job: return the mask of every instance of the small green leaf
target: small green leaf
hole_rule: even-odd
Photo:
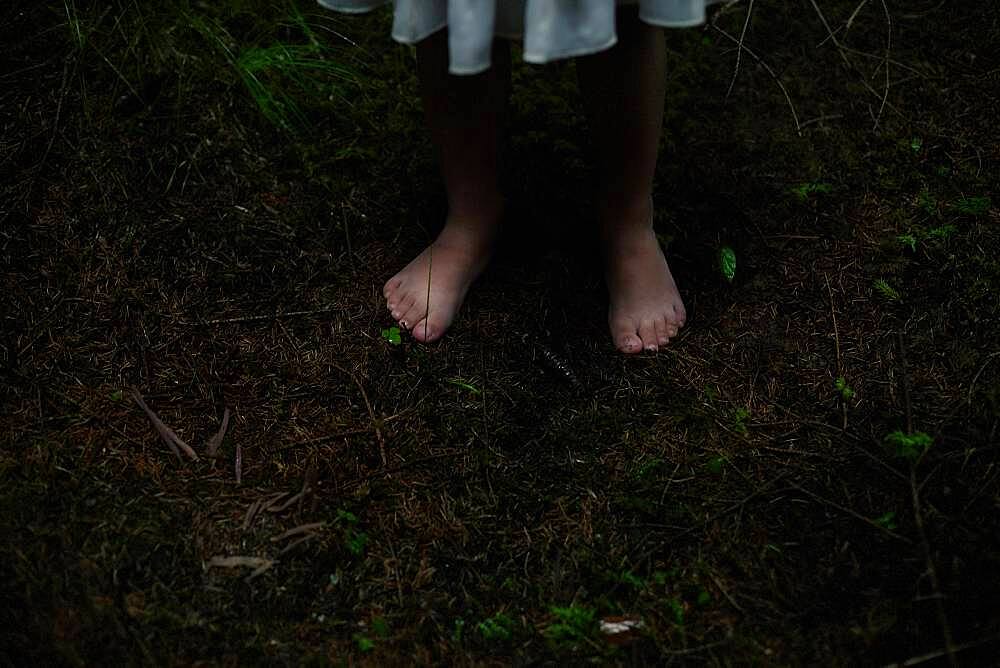
[[[511,629],[515,626],[515,622],[509,617],[502,612],[498,612],[492,617],[484,620],[477,625],[477,629],[484,639],[493,641],[500,640],[508,640],[511,636]]]
[[[891,301],[898,301],[901,297],[900,293],[891,286],[883,279],[878,279],[873,282],[873,287],[885,298]]]
[[[946,224],[930,229],[927,234],[929,237],[942,240],[945,240],[951,236],[957,229],[953,224]]]
[[[918,137],[913,137],[910,142],[910,146],[911,150],[915,153],[919,153],[922,148],[922,139]]]
[[[938,211],[938,199],[932,194],[928,188],[924,187],[918,194],[917,199],[917,205],[929,215],[936,215]]]
[[[356,515],[348,511],[342,509],[338,509],[337,514],[337,521],[344,521],[352,525],[357,523],[358,519]]]
[[[360,634],[356,633],[352,636],[359,650],[363,652],[369,652],[374,649],[375,643],[370,639]]]
[[[481,391],[477,388],[469,383],[462,380],[458,378],[451,378],[446,381],[471,392],[474,394],[481,394]]]
[[[732,282],[735,276],[737,261],[735,251],[728,245],[720,248],[719,253],[719,266],[722,273],[727,281]]]
[[[644,589],[646,585],[645,581],[644,581],[630,571],[625,571],[619,574],[617,578],[619,582],[629,585],[637,589]]]
[[[119,389],[112,392],[109,397],[111,401],[120,402],[123,398],[123,391]]]
[[[914,462],[932,445],[932,438],[925,433],[920,431],[908,434],[898,430],[888,434],[883,441],[895,456]]]
[[[384,618],[380,617],[374,617],[371,623],[372,629],[375,633],[375,634],[381,638],[387,638],[389,635],[389,630],[388,625]]]
[[[711,600],[711,596],[708,591],[703,588],[701,588],[697,596],[696,602],[698,606],[703,606],[708,604]]]
[[[845,378],[843,376],[836,378],[835,385],[836,389],[841,393],[843,399],[848,400],[854,397],[855,392],[846,382]]]
[[[961,213],[976,216],[986,215],[992,204],[990,197],[962,197],[955,202],[954,207]]]
[[[460,643],[465,625],[465,619],[459,618],[454,621],[454,626],[452,636],[452,641],[456,643]]]
[[[367,533],[361,532],[356,532],[352,530],[347,532],[345,544],[350,552],[355,555],[359,555],[363,552],[368,539]]]
[[[903,234],[896,237],[897,242],[901,245],[909,247],[912,252],[915,252],[916,242],[917,244],[917,239],[914,235],[910,234]]]
[[[710,473],[714,474],[718,474],[722,471],[725,460],[723,457],[714,457],[706,463],[706,468]]]
[[[399,345],[401,341],[400,331],[398,327],[393,326],[382,330],[381,331],[381,337],[391,344],[394,345]]]
[[[810,195],[821,193],[828,193],[832,191],[832,187],[830,184],[821,182],[806,182],[794,187],[789,191],[798,199],[803,202],[809,199]]]
[[[875,523],[887,529],[892,530],[897,529],[896,514],[892,511],[888,511],[874,520]]]

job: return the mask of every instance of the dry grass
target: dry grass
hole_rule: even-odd
[[[384,15],[338,24],[358,45],[353,66],[365,74],[349,103],[302,108],[315,130],[291,136],[262,120],[238,79],[196,69],[166,75],[134,49],[107,58],[76,51],[63,15],[41,6],[9,12],[0,113],[2,320],[0,518],[8,538],[0,549],[0,660],[11,663],[500,664],[594,659],[612,663],[876,663],[946,660],[976,665],[995,654],[997,638],[997,430],[1000,404],[998,210],[971,211],[959,199],[993,195],[997,189],[995,26],[933,6],[895,12],[890,52],[880,4],[823,3],[825,24],[813,13],[757,6],[749,23],[738,5],[716,24],[769,64],[741,57],[714,31],[673,33],[657,219],[691,315],[685,334],[658,355],[622,358],[606,338],[603,295],[586,236],[589,163],[570,67],[517,68],[508,183],[514,207],[509,243],[441,344],[387,344],[380,283],[419,248],[443,214],[406,51],[386,41]],[[927,433],[934,445],[916,462],[894,457],[883,440],[893,430]],[[175,456],[128,393],[132,387],[199,460]],[[615,644],[583,620],[594,618],[642,619],[643,629]],[[713,266],[723,243],[737,249],[737,279],[729,285]],[[157,76],[161,91],[122,109],[119,97]],[[525,256],[517,240],[544,221],[548,234]],[[216,457],[205,456],[227,409],[231,417]],[[53,35],[66,47],[67,60],[44,58]],[[878,279],[898,290],[894,301],[872,287]]]

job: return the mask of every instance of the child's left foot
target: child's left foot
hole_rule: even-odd
[[[686,315],[682,300],[651,224],[647,223],[633,225],[625,223],[605,226],[604,241],[606,256],[606,280],[610,298],[609,323],[611,334],[616,347],[624,353],[633,354],[644,350],[655,351],[669,341],[685,323]],[[651,221],[651,215],[644,220]]]

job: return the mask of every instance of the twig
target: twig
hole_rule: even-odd
[[[945,652],[948,656],[949,664],[954,668],[958,665],[955,655],[956,649],[954,645],[951,629],[945,609],[940,583],[924,525],[918,488],[916,478],[916,464],[911,466],[910,484],[915,523],[917,528],[924,554],[927,572],[930,579],[938,620],[945,644]]]
[[[428,322],[430,314],[431,279],[433,252],[433,245],[428,247],[428,272],[427,291],[426,308],[424,318],[424,340],[427,340]],[[383,455],[383,464],[385,459],[384,454]]]
[[[285,554],[300,545],[317,537],[320,534],[313,533],[309,533],[293,541],[287,545],[278,552],[278,556]]]
[[[219,556],[214,556],[207,563],[208,567],[233,568],[246,567],[259,568],[265,565],[271,565],[275,562],[269,559],[261,557],[241,556],[231,556],[227,557]]]
[[[950,650],[947,648],[927,653],[922,655],[910,657],[901,663],[886,664],[886,668],[897,668],[900,666],[913,666],[935,660],[950,654],[950,652],[957,652],[991,642],[1000,639],[1000,634],[987,637],[953,646]]]
[[[242,446],[238,443],[236,447],[235,458],[235,462],[234,466],[235,470],[235,480],[237,485],[241,484],[242,476]]]
[[[709,576],[718,589],[721,591],[724,596],[736,610],[742,613],[744,611],[740,605],[736,601],[730,593],[722,584],[718,577],[713,573],[709,573]]]
[[[355,374],[344,368],[336,364],[330,364],[335,368],[350,377],[359,389],[373,425],[379,444],[381,458],[383,466],[387,464],[387,459],[386,454],[384,437],[380,426],[381,422],[376,416],[367,394],[362,384]],[[429,293],[428,295],[428,306],[429,304]]]
[[[330,307],[324,309],[304,310],[300,311],[282,312],[272,314],[215,319],[193,323],[189,322],[185,324],[211,325],[229,324],[277,320],[285,318],[315,315],[330,313],[337,309]]]
[[[834,301],[833,295],[829,280],[828,275],[824,274],[830,302],[830,308],[835,338],[835,346],[838,378],[843,378],[842,360],[839,334],[835,312]],[[841,392],[840,401],[842,412],[842,428],[847,430],[847,408],[846,399]]]
[[[856,68],[851,60],[847,55],[850,50],[842,45],[831,28],[825,16],[815,0],[809,0],[824,27],[827,31],[829,41],[833,43],[845,64],[851,71],[858,72],[858,68]],[[885,107],[895,108],[887,103],[888,93],[888,78],[886,85],[885,91],[882,95],[872,87],[864,77],[860,77],[861,83],[868,91],[881,100],[879,111],[875,119],[875,129],[879,124],[882,112]],[[888,58],[888,50],[885,56],[886,61]],[[885,10],[888,13],[887,7]]]
[[[800,120],[790,96],[786,88],[772,68],[748,47],[744,45],[736,38],[714,24],[710,24],[712,28],[737,45],[742,50],[752,57],[756,62],[762,66],[775,82],[783,94],[788,104],[795,123],[797,134],[802,136]]]
[[[892,27],[891,16],[884,0],[880,0],[885,14],[887,26],[886,43],[885,55],[883,64],[885,68],[885,81],[884,92],[873,130],[877,129],[889,95],[890,81],[890,76],[889,69],[892,38]]]
[[[910,386],[908,374],[908,369],[906,361],[903,335],[902,331],[897,332],[900,360],[900,368],[902,379],[904,398],[906,429],[907,434],[913,434],[912,412],[910,392]]]
[[[262,503],[262,499],[256,499],[249,507],[244,519],[242,527],[242,531],[246,531],[249,527],[252,521],[257,514],[261,507]]]
[[[310,533],[317,529],[321,529],[325,526],[325,522],[317,522],[298,526],[288,530],[277,536],[271,537],[270,542],[279,542],[288,538],[294,536],[304,533]]]
[[[230,411],[225,407],[221,424],[219,429],[216,433],[208,442],[206,446],[206,453],[208,457],[216,457],[218,449],[227,433],[230,416]]]
[[[753,9],[754,0],[749,0],[746,18],[738,42],[737,57],[732,78],[725,97],[727,101],[734,86],[739,72],[744,45],[745,36],[750,22]]]
[[[914,518],[924,555],[927,573],[930,579],[939,624],[941,628],[949,663],[953,667],[957,667],[953,638],[943,601],[943,597],[937,572],[924,524],[919,491],[916,476],[916,469],[926,451],[911,465],[909,478]],[[907,433],[912,434],[913,429],[909,379],[902,330],[898,335],[900,361],[900,369],[904,394]]]
[[[887,528],[857,512],[852,509],[825,498],[793,482],[788,482],[789,486],[797,490],[816,501],[841,511],[883,532],[889,536],[912,545],[912,540]]]
[[[181,451],[194,461],[199,459],[194,450],[187,444],[152,411],[146,404],[138,390],[134,388],[130,388],[130,394],[136,402],[144,411],[150,419],[162,440],[179,456]]]

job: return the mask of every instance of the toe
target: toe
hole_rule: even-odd
[[[402,282],[400,278],[395,276],[386,282],[383,288],[383,295],[387,300],[391,300],[393,296],[398,290]]]
[[[654,327],[657,345],[662,346],[667,344],[669,339],[668,326],[664,319],[661,318],[654,321]]]
[[[410,329],[412,329],[416,323],[424,318],[425,314],[421,308],[412,301],[411,301],[408,308],[402,311],[398,319],[401,325]]]
[[[642,350],[642,342],[637,335],[637,331],[633,323],[628,320],[624,319],[617,321],[612,320],[610,324],[611,326],[612,339],[619,350],[624,353],[629,354],[633,354]]]
[[[640,323],[638,334],[642,342],[642,346],[644,350],[653,352],[658,349],[657,340],[657,336],[653,320],[647,320]]]
[[[618,350],[627,354],[633,354],[642,351],[642,342],[636,334],[632,333],[628,333],[616,339]]]
[[[668,316],[668,321],[677,328],[683,327],[686,321],[686,312],[684,306],[680,303],[673,304],[673,311],[671,316]]]
[[[440,337],[443,328],[437,326],[432,322],[430,318],[423,318],[416,323],[411,329],[411,333],[416,340],[425,343],[433,342]]]

